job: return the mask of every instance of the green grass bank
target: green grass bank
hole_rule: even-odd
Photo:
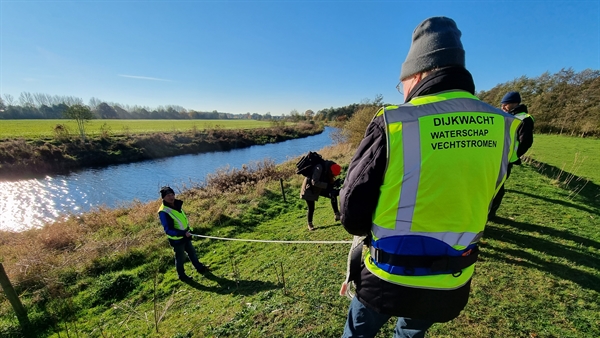
[[[45,176],[49,174],[61,174],[84,168],[95,167],[102,167],[115,164],[129,163],[178,155],[227,150],[283,141],[313,135],[323,131],[323,125],[311,123],[254,123],[250,121],[216,121],[224,124],[216,124],[206,123],[202,126],[213,129],[198,129],[197,124],[190,121],[164,121],[110,120],[114,125],[121,123],[136,126],[135,133],[129,129],[125,134],[115,134],[108,128],[102,128],[99,134],[90,132],[84,142],[78,135],[62,127],[55,129],[54,137],[5,139],[0,142],[0,179],[16,179]],[[34,121],[30,120],[34,131],[39,124],[49,128],[50,124],[44,120]],[[179,127],[170,129],[172,123]],[[258,127],[267,124],[269,127]],[[17,121],[8,121],[14,124]]]
[[[193,273],[194,282],[186,285],[178,280],[173,265],[172,253],[156,216],[159,200],[145,204],[137,203],[115,210],[102,209],[24,233],[0,233],[0,258],[27,309],[38,337],[339,337],[342,332],[349,300],[337,294],[344,277],[349,244],[313,243],[309,244],[269,243],[198,239],[193,242],[202,261],[211,266],[211,274],[204,276]],[[573,142],[580,150],[579,139],[536,137],[531,159],[513,169],[498,220],[487,225],[469,303],[457,320],[432,326],[427,337],[600,337],[600,178],[590,166],[594,161],[582,161],[580,170],[593,173],[588,181],[561,168],[561,163],[542,162],[546,141],[558,144]],[[302,177],[295,175],[292,162],[277,166],[266,162],[240,170],[216,172],[203,187],[188,187],[179,197],[185,201],[185,209],[198,234],[237,239],[299,241],[336,241],[352,239],[334,219],[328,200],[317,201],[314,232],[306,231],[305,204],[298,196]],[[18,321],[7,300],[0,297],[0,337],[20,337]],[[345,172],[353,151],[348,145],[339,145],[320,151],[324,156],[342,164]],[[573,153],[565,147],[552,146],[547,148],[570,164],[576,156],[593,157],[593,153]],[[393,325],[391,320],[377,337],[392,337]]]
[[[534,136],[534,144],[526,155],[538,161],[555,167],[567,173],[599,183],[600,183],[600,140],[597,138],[590,138],[568,137],[557,135],[542,134]]]

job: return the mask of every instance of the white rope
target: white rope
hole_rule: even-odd
[[[257,242],[270,243],[277,243],[300,244],[316,244],[314,243],[321,244],[346,244],[353,243],[353,241],[295,241],[273,240],[267,240],[245,239],[227,238],[203,235],[191,234],[191,236],[206,238],[213,239],[233,241]]]

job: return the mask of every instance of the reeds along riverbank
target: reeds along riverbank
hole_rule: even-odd
[[[268,128],[244,129],[237,130],[225,129],[195,130],[145,134],[116,135],[102,134],[91,137],[85,142],[74,136],[60,136],[47,140],[29,140],[21,139],[0,141],[0,179],[14,179],[44,176],[50,174],[67,173],[74,170],[91,167],[100,167],[180,155],[216,151],[223,151],[263,144],[281,142],[291,139],[304,137],[321,133],[324,129],[323,125],[308,123],[299,123],[292,126],[279,126]]]

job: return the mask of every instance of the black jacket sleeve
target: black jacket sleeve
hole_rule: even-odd
[[[532,117],[526,117],[522,122],[517,131],[519,143],[517,150],[517,155],[519,158],[526,153],[533,143],[533,131],[534,123]]]
[[[372,120],[367,129],[365,135],[351,161],[343,187],[340,193],[340,201],[341,221],[346,231],[353,235],[364,236],[370,233],[373,215],[377,205],[380,193],[380,189],[387,164],[385,124],[382,116],[378,116]]]

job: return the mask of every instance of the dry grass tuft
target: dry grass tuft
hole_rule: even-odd
[[[41,248],[54,251],[71,251],[75,249],[77,240],[83,232],[81,228],[73,225],[72,222],[67,222],[63,223],[55,223],[41,229],[40,233],[38,235],[37,241],[42,244]]]
[[[139,201],[135,201],[130,204],[127,209],[128,211],[127,217],[129,222],[133,224],[147,224],[156,222],[156,214],[159,208],[161,203],[160,199],[146,203],[142,203]]]
[[[264,160],[261,162],[256,162],[248,166],[244,165],[241,169],[232,169],[228,167],[218,169],[216,173],[207,175],[206,186],[209,190],[211,189],[225,193],[225,192],[242,193],[247,191],[249,187],[253,187],[259,182],[265,180],[277,180],[283,177],[282,173],[278,171],[275,163],[271,160]]]

